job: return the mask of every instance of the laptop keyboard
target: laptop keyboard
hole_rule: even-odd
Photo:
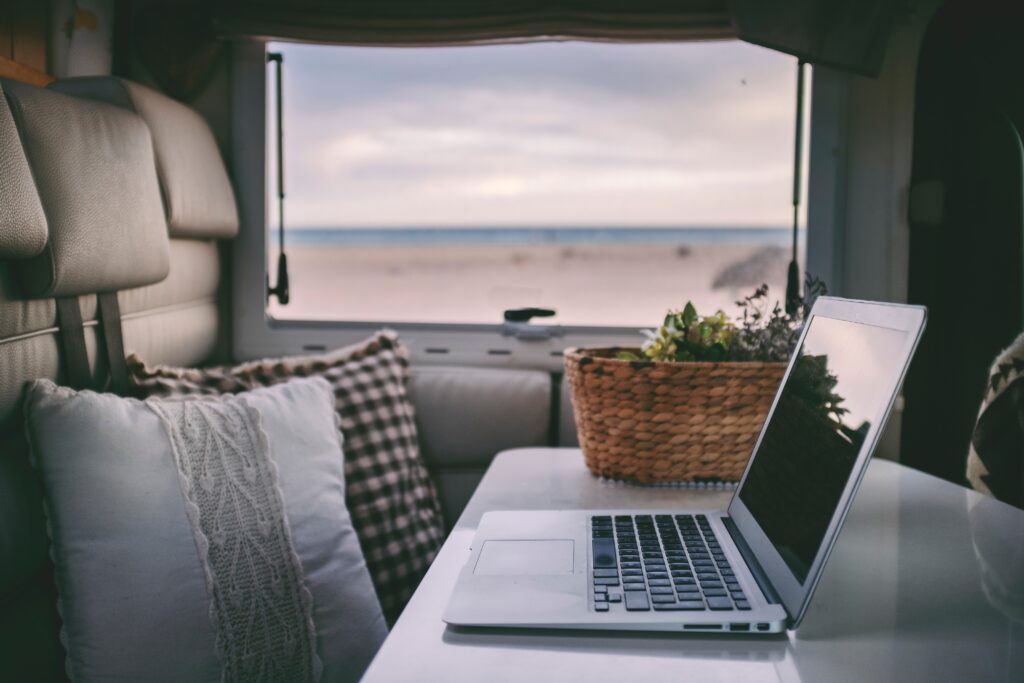
[[[622,603],[627,611],[714,611],[750,610],[750,604],[739,584],[706,515],[638,515],[594,516],[590,519],[593,551],[592,576],[595,611],[609,612],[612,604]]]

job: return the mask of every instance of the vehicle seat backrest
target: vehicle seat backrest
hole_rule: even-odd
[[[148,125],[152,133],[158,175],[166,208],[168,226],[171,238],[231,238],[237,234],[239,225],[236,203],[231,183],[209,126],[195,110],[147,87],[120,78],[108,76],[74,78],[56,81],[49,88],[73,95],[109,103],[137,113]]]
[[[98,386],[106,376],[106,364],[97,335],[97,293],[117,291],[123,323],[125,347],[159,363],[202,364],[216,348],[220,326],[217,301],[221,266],[215,238],[233,235],[238,222],[227,174],[208,129],[197,114],[181,117],[183,106],[154,92],[149,98],[152,122],[129,108],[0,79],[0,467],[0,680],[62,680],[63,652],[58,639],[59,620],[47,555],[48,545],[39,483],[30,465],[22,428],[21,402],[25,384],[39,377],[62,383],[66,378],[54,296],[76,297],[84,322],[89,371]],[[161,139],[168,140],[179,134],[197,138],[185,132],[154,134],[153,129],[181,119],[204,130],[198,155],[166,163],[161,177]],[[197,188],[174,184],[198,157],[204,165],[191,171],[210,189],[228,182],[228,191],[215,200],[208,196],[191,199]],[[176,205],[178,232],[189,239],[168,238],[171,206]],[[176,116],[163,116],[164,106]]]

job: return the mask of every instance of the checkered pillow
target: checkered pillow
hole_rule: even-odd
[[[134,354],[128,360],[131,381],[137,393],[146,396],[228,395],[283,382],[293,377],[317,375],[326,379],[332,386],[344,441],[346,501],[386,619],[392,624],[412,594],[443,542],[443,525],[439,499],[419,452],[412,405],[405,390],[409,372],[408,354],[392,331],[382,331],[364,342],[323,355],[255,361],[236,366],[193,369],[162,366],[148,367]]]

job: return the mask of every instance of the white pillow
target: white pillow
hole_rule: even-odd
[[[386,635],[386,628],[345,503],[342,453],[330,386],[321,378],[299,379],[230,398],[140,401],[86,391],[76,392],[39,379],[30,387],[26,404],[27,428],[36,466],[42,475],[69,675],[74,680],[220,681],[234,680],[357,681]]]

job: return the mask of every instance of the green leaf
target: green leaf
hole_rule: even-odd
[[[688,327],[694,323],[697,319],[698,315],[696,310],[691,301],[687,303],[682,313],[682,321],[685,327]]]
[[[641,359],[638,355],[632,352],[628,351],[619,351],[615,357],[620,360],[631,361],[640,361]]]

